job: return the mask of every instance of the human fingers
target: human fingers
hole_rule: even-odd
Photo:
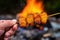
[[[16,19],[15,21],[13,20],[0,20],[0,30],[5,30],[5,29],[10,27],[14,25],[15,23],[16,25]]]
[[[5,33],[5,35],[4,40],[8,40],[15,32],[17,30],[18,26],[16,23],[10,30]]]
[[[5,30],[9,29],[11,27],[15,24],[16,24],[16,20],[0,20],[0,37],[5,31]]]

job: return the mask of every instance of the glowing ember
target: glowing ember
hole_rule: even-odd
[[[47,19],[47,15],[45,11],[44,13],[43,1],[44,0],[26,0],[27,4],[21,13],[18,14],[19,19],[19,23],[21,27],[33,26],[35,22],[36,23],[38,24],[42,23],[46,23]]]

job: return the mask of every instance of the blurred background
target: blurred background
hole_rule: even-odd
[[[44,31],[41,31],[37,29],[33,29],[29,30],[30,29],[25,29],[18,27],[18,29],[14,35],[12,36],[11,40],[60,40],[60,15],[55,15],[57,16],[49,17],[47,24],[46,24],[48,28],[46,28],[45,26]],[[20,12],[22,11],[26,4],[26,0],[0,0],[0,20],[3,19],[16,19],[16,15]],[[48,14],[48,15],[58,13],[60,13],[60,0],[44,0],[44,4],[45,10]]]

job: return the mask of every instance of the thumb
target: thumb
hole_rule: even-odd
[[[13,20],[0,20],[0,37],[5,31],[6,30],[11,27],[13,27],[14,23],[15,25],[17,21],[15,19]]]
[[[3,29],[8,28],[14,25],[14,23],[15,25],[17,21],[15,20],[0,20],[0,31],[1,29],[5,30]]]

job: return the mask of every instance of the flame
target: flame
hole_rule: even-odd
[[[45,22],[47,18],[45,18],[43,19],[42,17],[44,17],[47,16],[46,12],[44,12],[44,7],[43,7],[43,0],[26,0],[27,3],[22,12],[18,14],[18,17],[19,17],[19,24],[20,24],[20,26],[25,26],[29,24],[32,25],[34,23],[34,18],[36,23],[40,23],[41,21],[40,21],[40,16],[42,16],[41,18],[42,18],[42,22]],[[45,16],[40,15],[43,12],[43,15],[45,15]]]

